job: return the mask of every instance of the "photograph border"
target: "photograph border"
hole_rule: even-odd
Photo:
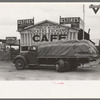
[[[0,2],[100,2],[100,0],[0,0]]]
[[[0,0],[0,3],[4,3],[2,2],[7,3],[7,2],[10,3],[16,3],[17,2],[21,3],[28,2],[26,3],[30,2],[35,3],[41,2],[40,3],[44,2],[43,3],[47,2],[50,3],[48,2],[52,3],[57,2],[55,3],[60,2],[67,2],[65,3],[69,2],[67,3],[71,2],[69,3],[73,2],[72,3],[74,2],[79,3],[77,2],[82,3],[80,2],[84,3],[91,2],[96,2],[100,3],[100,0]],[[98,97],[96,98],[82,98],[84,97],[80,98],[75,98],[77,97],[73,98],[51,98],[53,97],[49,98],[43,98],[45,97],[39,98],[29,98],[31,97],[27,98],[22,98],[16,97],[18,98],[14,97],[16,98],[9,97],[11,98],[5,97],[2,98],[1,96],[0,100],[100,100],[100,96],[98,99]],[[98,84],[97,86],[98,86],[99,86],[98,89],[99,87],[100,89],[100,86]],[[58,86],[63,87],[61,85]],[[96,89],[98,88],[96,86]],[[1,90],[0,93],[2,92]],[[11,80],[10,82],[12,82]],[[97,80],[96,82],[98,82]],[[0,85],[1,87],[1,83]],[[3,84],[3,81],[2,82]]]

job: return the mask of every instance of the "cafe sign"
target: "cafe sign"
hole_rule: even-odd
[[[32,39],[33,39],[34,42],[42,42],[47,41],[45,42],[59,40],[66,39],[68,31],[68,28],[60,26],[61,25],[53,25],[45,24],[47,25],[43,25],[39,26],[39,25],[32,30],[33,35],[34,34]]]

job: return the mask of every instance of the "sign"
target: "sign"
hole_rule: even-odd
[[[83,20],[79,17],[69,17],[61,18],[60,16],[60,24],[70,24],[72,28],[79,28],[83,29],[84,24]]]
[[[95,14],[97,13],[100,8],[100,4],[98,5],[94,5],[92,4],[88,7],[91,8],[92,8]]]
[[[15,44],[17,39],[17,37],[6,37],[6,44],[11,45]]]
[[[28,19],[18,20],[17,23],[17,27],[18,31],[22,31],[25,27],[32,25],[34,25],[34,18],[32,19]]]
[[[60,18],[60,24],[68,24],[79,23],[80,21],[80,17],[67,17],[65,18]]]

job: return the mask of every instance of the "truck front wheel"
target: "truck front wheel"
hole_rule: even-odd
[[[22,59],[18,59],[15,61],[15,65],[16,69],[21,70],[25,68],[25,64],[23,60]]]
[[[65,63],[63,59],[60,59],[60,60],[56,62],[56,71],[61,72],[63,72],[64,71]]]

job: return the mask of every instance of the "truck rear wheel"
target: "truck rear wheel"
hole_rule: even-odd
[[[60,60],[56,62],[56,71],[61,72],[63,72],[65,68],[65,63],[63,59],[60,59]]]
[[[78,61],[75,59],[70,59],[69,63],[71,70],[75,70],[78,66]]]
[[[65,71],[70,71],[70,69],[71,69],[68,61],[65,61]]]
[[[22,59],[18,59],[15,61],[15,65],[16,69],[21,70],[25,68],[25,64],[23,60]]]

